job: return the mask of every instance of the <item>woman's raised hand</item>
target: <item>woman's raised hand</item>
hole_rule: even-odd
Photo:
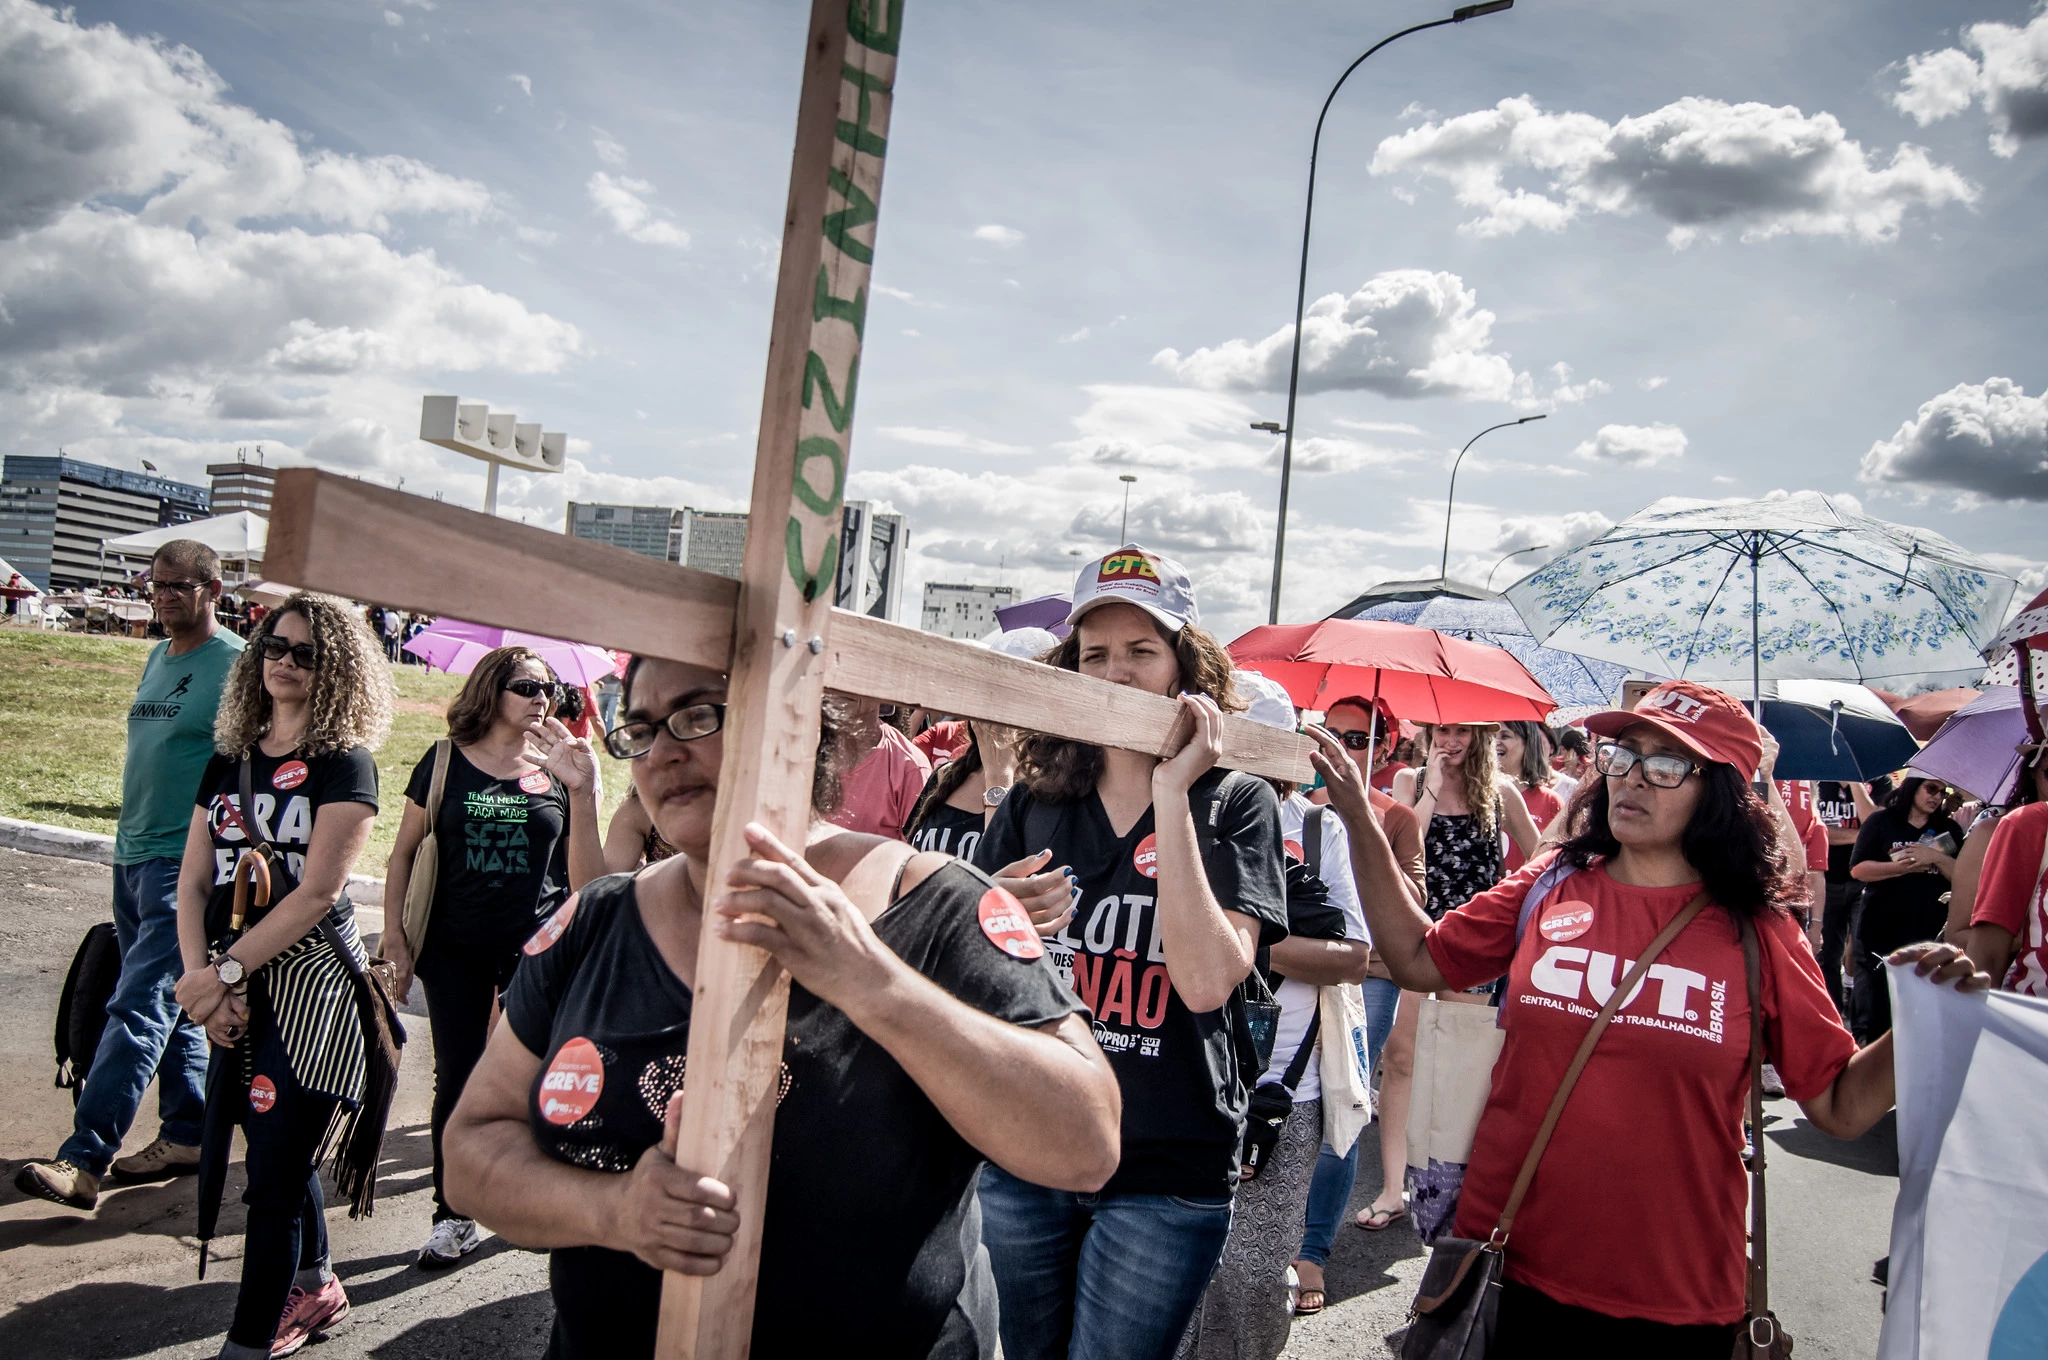
[[[728,891],[710,905],[720,919],[721,937],[767,950],[806,990],[849,1013],[886,986],[893,971],[905,966],[875,935],[862,911],[849,900],[838,884],[822,875],[760,824],[749,822],[744,831],[753,856],[735,865],[727,881]]]
[[[1046,868],[1052,856],[1050,850],[1044,850],[1002,867],[991,875],[999,886],[1012,894],[1027,911],[1040,937],[1055,936],[1073,919],[1076,909],[1072,874],[1066,867]]]
[[[1323,778],[1331,806],[1347,822],[1368,817],[1371,810],[1364,778],[1356,762],[1337,737],[1322,726],[1311,725],[1306,730],[1318,746],[1310,752],[1310,763]]]
[[[1170,740],[1179,742],[1174,754],[1163,760],[1153,771],[1154,786],[1162,784],[1184,795],[1200,777],[1217,764],[1222,754],[1222,711],[1207,695],[1183,693],[1178,697],[1181,713]]]
[[[550,716],[543,719],[540,725],[527,734],[528,747],[526,758],[546,771],[574,794],[599,788],[599,765],[594,748],[588,739],[575,737],[560,721]]]
[[[606,1220],[614,1225],[613,1248],[631,1252],[654,1269],[701,1276],[717,1273],[730,1250],[739,1222],[731,1189],[718,1180],[679,1168],[675,1160],[683,1093],[671,1095],[665,1113],[662,1143],[645,1150],[631,1172],[623,1176],[601,1178],[615,1202]]]

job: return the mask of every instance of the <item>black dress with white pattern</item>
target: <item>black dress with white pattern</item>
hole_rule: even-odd
[[[1433,922],[1495,885],[1502,877],[1504,860],[1499,831],[1484,832],[1475,814],[1446,814],[1438,811],[1430,820],[1425,835],[1427,913]]]

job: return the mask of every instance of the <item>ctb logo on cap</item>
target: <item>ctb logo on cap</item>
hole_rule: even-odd
[[[1155,566],[1149,558],[1139,553],[1121,552],[1104,558],[1098,571],[1097,579],[1099,584],[1107,585],[1122,583],[1130,584],[1141,583],[1157,588],[1158,576]]]

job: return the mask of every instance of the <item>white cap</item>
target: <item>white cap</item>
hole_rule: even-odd
[[[1048,630],[1036,627],[1026,627],[1007,631],[999,630],[979,640],[979,645],[1006,656],[1035,661],[1059,645],[1059,639]]]
[[[1255,671],[1235,670],[1233,677],[1235,688],[1249,698],[1249,707],[1243,716],[1255,722],[1289,731],[1296,730],[1298,721],[1296,711],[1286,689],[1278,682]]]
[[[1106,603],[1129,603],[1144,609],[1175,635],[1184,625],[1200,623],[1191,580],[1181,565],[1135,545],[1127,545],[1085,566],[1077,577],[1067,624],[1076,625],[1089,610]]]

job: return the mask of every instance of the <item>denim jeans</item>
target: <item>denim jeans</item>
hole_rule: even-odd
[[[180,861],[174,858],[159,858],[114,867],[114,918],[122,960],[121,974],[107,1008],[108,1019],[74,1114],[74,1133],[63,1145],[58,1156],[97,1176],[104,1176],[135,1119],[144,1093],[153,1077],[159,1079],[160,1136],[173,1143],[195,1147],[200,1141],[208,1047],[203,1031],[184,1016],[173,994],[183,970],[177,935],[176,890]]]
[[[1006,1360],[1169,1360],[1185,1331],[1226,1243],[1233,1205],[1228,1194],[1202,1199],[1153,1194],[1076,1193],[1032,1185],[988,1164],[981,1173],[979,1189],[984,1243],[990,1255],[999,1298],[1001,1343]]]
[[[1304,1236],[1297,1258],[1320,1266],[1326,1264],[1337,1229],[1347,1209],[1354,1186],[1359,1150],[1359,1143],[1355,1140],[1347,1154],[1339,1158],[1327,1144],[1322,1147],[1309,1188]]]
[[[292,1074],[276,1022],[265,1023],[254,1057],[254,1073],[274,1094],[267,1108],[252,1099],[242,1121],[246,1144],[247,1187],[242,1197],[247,1208],[241,1281],[228,1340],[247,1346],[270,1345],[296,1274],[328,1260],[323,1194],[314,1157],[339,1101],[301,1088]]]
[[[1400,991],[1399,985],[1386,978],[1366,977],[1361,985],[1367,1025],[1368,1061],[1368,1082],[1372,1081],[1372,1072],[1377,1070],[1379,1056],[1393,1028]]]

